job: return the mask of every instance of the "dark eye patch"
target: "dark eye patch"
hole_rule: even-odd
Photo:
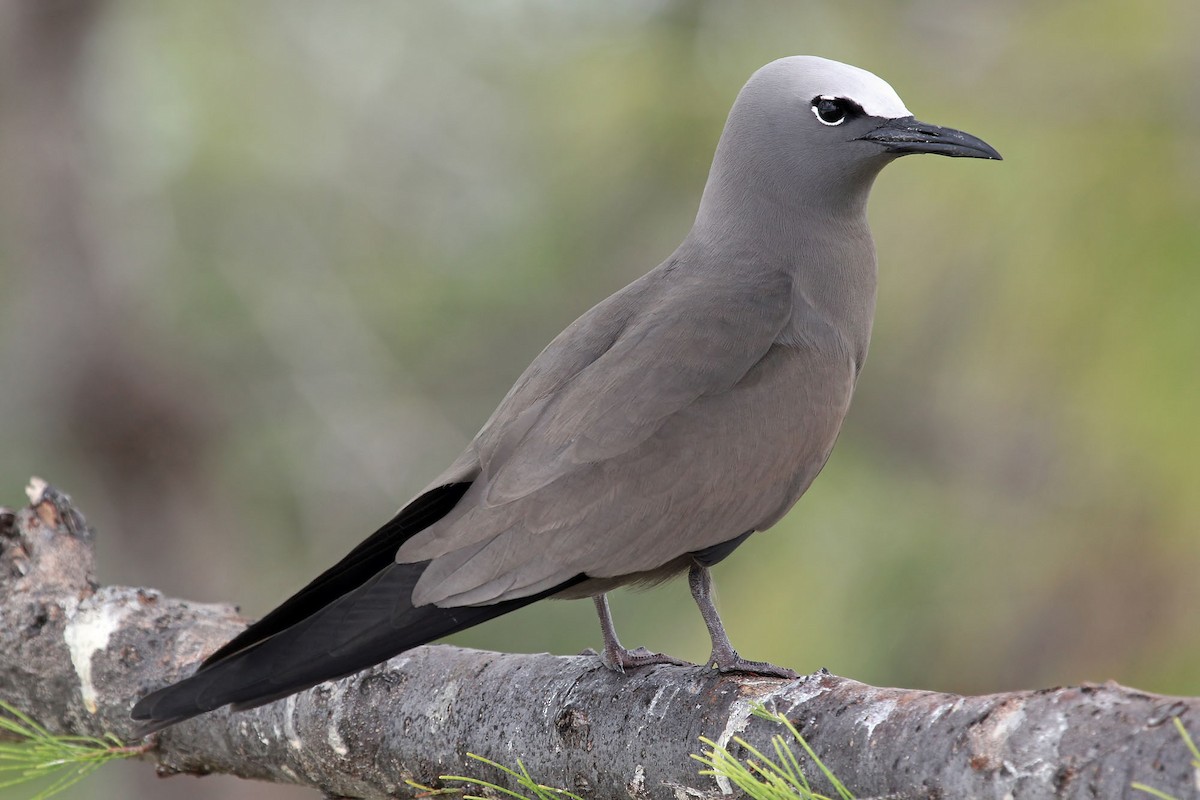
[[[812,99],[811,107],[814,114],[822,124],[829,126],[841,125],[847,119],[863,113],[861,107],[856,103],[848,98],[827,96],[818,96]]]

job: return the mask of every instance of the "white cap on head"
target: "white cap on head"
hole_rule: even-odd
[[[867,70],[839,62],[815,56],[794,56],[779,59],[763,67],[761,71],[782,69],[801,77],[803,85],[814,89],[814,96],[825,96],[849,99],[858,104],[867,115],[886,118],[898,118],[913,116],[894,89],[885,81]]]

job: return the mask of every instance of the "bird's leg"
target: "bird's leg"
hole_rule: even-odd
[[[694,563],[689,572],[689,586],[707,627],[712,643],[712,651],[707,662],[708,667],[714,667],[721,672],[738,672],[785,678],[794,678],[798,675],[793,670],[764,662],[749,661],[740,657],[730,642],[711,597],[712,589],[712,579],[708,568]]]
[[[622,673],[629,668],[657,664],[670,664],[686,666],[688,663],[665,654],[655,653],[641,647],[631,651],[624,648],[618,640],[605,593],[593,597],[594,602],[601,626],[604,642],[603,651],[599,656],[602,663],[608,668]]]

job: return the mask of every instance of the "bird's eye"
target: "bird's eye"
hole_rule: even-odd
[[[811,107],[814,114],[821,123],[828,126],[834,126],[842,124],[852,113],[856,107],[852,102],[844,98],[838,98],[827,96],[818,96],[813,99]]]

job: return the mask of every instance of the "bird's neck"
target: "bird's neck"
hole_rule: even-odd
[[[780,336],[781,343],[796,344],[827,341],[830,331],[860,369],[869,343],[876,296],[876,256],[866,217],[866,203],[871,180],[856,182],[855,190],[823,195],[822,203],[807,202],[811,187],[750,169],[725,170],[718,152],[694,226],[688,237],[689,244],[705,250],[707,263],[735,265],[737,270],[787,271],[792,281],[792,319]],[[791,194],[782,190],[785,184],[793,187]]]

